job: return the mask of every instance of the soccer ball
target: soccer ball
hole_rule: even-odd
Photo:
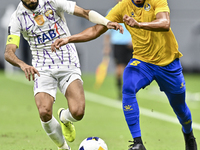
[[[81,142],[81,143],[79,147],[79,150],[108,150],[106,143],[100,138],[98,137],[89,137],[85,139]]]

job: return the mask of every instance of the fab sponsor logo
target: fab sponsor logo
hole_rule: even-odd
[[[45,40],[51,41],[49,40],[53,40],[56,36],[57,35],[54,29],[50,30],[46,33],[41,34],[43,35],[38,35],[37,38],[37,40],[39,44],[44,43],[47,41]]]

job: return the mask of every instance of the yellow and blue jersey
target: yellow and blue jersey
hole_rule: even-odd
[[[125,25],[127,29],[130,33],[131,34],[134,52],[133,53],[133,58],[135,58],[141,60],[145,62],[154,64],[160,66],[165,66],[169,64],[174,60],[181,57],[182,55],[178,50],[178,44],[174,35],[171,29],[167,32],[158,32],[141,29],[133,28],[127,25]],[[133,0],[123,0],[113,7],[106,17],[108,19],[111,21],[121,23],[123,22],[123,16],[126,15],[133,17],[137,22],[151,22],[156,19],[156,14],[160,12],[170,12],[168,5],[167,0],[146,0],[143,6],[138,6],[134,4]]]

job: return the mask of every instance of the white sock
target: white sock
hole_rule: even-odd
[[[67,143],[66,140],[64,144],[64,145],[60,147],[57,148],[64,150],[63,149],[69,150],[70,148]]]
[[[64,124],[70,121],[71,122],[75,122],[79,121],[74,118],[73,117],[69,110],[70,109],[65,109],[64,111],[63,109],[60,115],[60,119]]]
[[[47,134],[51,139],[58,147],[62,147],[67,149],[68,147],[67,143],[66,142],[62,133],[62,130],[59,123],[54,117],[53,115],[52,118],[52,119],[47,122],[43,122],[41,119],[42,128],[43,127]]]

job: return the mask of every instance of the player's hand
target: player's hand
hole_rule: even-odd
[[[126,24],[132,27],[139,28],[139,23],[133,18],[127,15],[124,15],[123,20]]]
[[[56,52],[56,49],[59,49],[61,46],[65,45],[69,42],[68,39],[69,38],[60,38],[62,39],[57,39],[51,46],[51,50],[52,52]]]
[[[33,82],[35,78],[34,74],[35,75],[36,73],[39,77],[40,75],[37,69],[36,69],[32,66],[26,64],[22,66],[21,67],[21,68],[24,72],[26,77],[30,82],[31,80],[31,75],[32,77]]]
[[[124,30],[123,27],[121,25],[116,22],[108,22],[107,24],[107,28],[110,29],[119,30],[119,31],[122,35]]]

